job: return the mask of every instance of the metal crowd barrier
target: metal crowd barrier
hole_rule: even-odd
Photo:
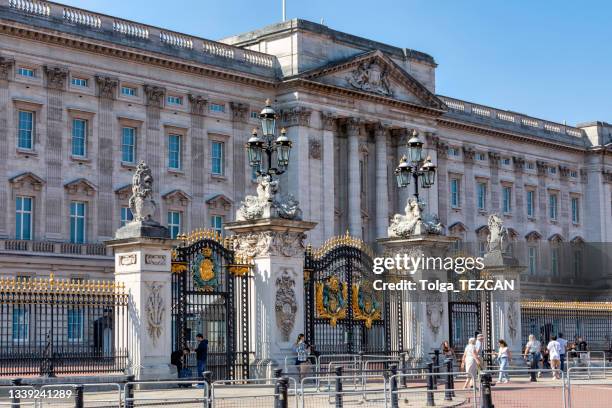
[[[124,388],[123,399],[125,408],[132,408],[143,403],[157,405],[164,405],[170,403],[197,403],[206,407],[210,405],[211,396],[209,382],[195,379],[197,380],[167,380],[145,381],[130,381],[125,383]],[[184,391],[175,388],[172,386],[179,386],[184,385],[191,388],[194,384],[202,391],[201,396],[195,395],[185,395]],[[153,385],[162,386],[159,388],[152,388]],[[147,395],[149,393],[154,395]]]

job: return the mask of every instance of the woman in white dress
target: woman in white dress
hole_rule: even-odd
[[[468,375],[465,383],[463,389],[465,389],[472,386],[476,386],[475,381],[478,374],[478,367],[480,364],[480,360],[475,346],[476,340],[475,338],[470,338],[466,347],[463,354],[461,365],[461,370],[465,369],[465,371]]]

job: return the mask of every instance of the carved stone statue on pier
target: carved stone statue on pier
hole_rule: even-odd
[[[129,199],[129,206],[133,217],[132,221],[128,223],[116,231],[115,238],[119,239],[136,237],[169,238],[169,230],[154,219],[157,206],[153,198],[153,179],[151,171],[148,165],[142,160],[138,165],[132,179],[132,194]]]
[[[388,229],[388,237],[394,237],[409,238],[409,237],[429,234],[440,235],[444,235],[444,229],[439,220],[437,215],[431,214],[424,214],[423,211],[425,203],[414,198],[410,198],[405,208],[405,214],[396,214],[393,219]]]
[[[282,218],[292,220],[301,220],[302,212],[299,207],[299,203],[293,196],[289,194],[283,197],[279,197],[278,190],[278,180],[274,180],[268,175],[263,175],[259,177],[257,189],[257,196],[246,196],[237,213],[237,221],[261,219],[259,218]]]
[[[489,233],[487,241],[488,250],[484,257],[484,262],[486,266],[502,266],[506,265],[511,266],[518,265],[518,261],[512,254],[510,250],[510,236],[502,218],[496,214],[489,215],[488,224]]]

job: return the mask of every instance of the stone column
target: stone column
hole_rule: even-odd
[[[537,160],[536,164],[538,179],[537,204],[537,212],[536,214],[539,234],[540,232],[543,237],[548,237],[549,228],[548,225],[549,216],[547,211],[548,193],[546,181],[548,165],[546,162]],[[548,265],[543,257],[539,262],[539,265]],[[543,256],[549,251],[540,251]]]
[[[114,212],[113,207],[113,162],[115,158],[113,152],[114,141],[113,134],[114,123],[113,106],[119,79],[102,76],[96,76],[97,89],[99,100],[98,135],[99,140],[98,145],[98,193],[97,197],[98,201],[98,235],[105,238],[110,238],[113,234],[113,219],[117,220],[111,216]]]
[[[161,110],[164,104],[164,100],[166,91],[163,87],[145,84],[144,89],[146,100],[146,121],[145,156],[145,160],[151,167],[154,179],[161,180],[161,172],[165,165],[163,161],[164,154],[163,150],[165,145],[160,129],[160,116]],[[160,197],[159,187],[158,183],[154,187],[154,197]]]
[[[514,212],[516,217],[516,225],[521,225],[525,222],[526,216],[524,206],[525,208],[524,182],[523,182],[525,158],[513,156],[513,161],[515,176],[515,185],[514,183],[515,197],[516,211]]]
[[[9,156],[8,130],[9,100],[9,80],[14,64],[14,60],[0,57],[0,157],[5,158]],[[8,211],[3,211],[0,215],[0,237],[5,237],[9,236],[8,225],[7,223]],[[5,181],[0,188],[0,203],[5,209],[9,207],[8,197],[9,197],[8,191],[9,185]],[[7,160],[0,160],[0,180],[8,180],[7,167]]]
[[[476,198],[474,189],[475,185],[475,180],[473,170],[475,150],[472,146],[463,146],[463,155],[462,155],[464,163],[465,196],[465,200],[462,205],[465,209],[465,221],[468,226],[475,226],[476,202]]]
[[[499,169],[501,160],[501,155],[497,152],[488,152],[490,170],[491,178],[491,213],[501,213],[500,196]]]
[[[379,122],[375,128],[376,185],[376,237],[385,237],[389,222],[389,205],[388,182],[387,175],[388,177],[387,136],[387,129]]]
[[[336,144],[335,135],[337,120],[331,114],[321,112],[321,120],[323,132],[322,153],[322,172],[323,188],[321,196],[323,200],[323,210],[321,230],[321,235],[324,240],[335,235],[335,206],[337,193],[335,190],[335,156]]]
[[[361,196],[360,185],[361,187],[360,172],[360,160],[359,147],[360,121],[356,118],[350,118],[347,123],[348,141],[348,219],[349,231],[351,236],[361,238],[362,234]]]
[[[62,227],[64,223],[62,174],[64,130],[66,127],[63,113],[64,109],[63,99],[68,73],[67,68],[45,66],[44,71],[46,75],[47,95],[47,129],[45,149],[45,161],[47,173],[46,178],[46,193],[45,197],[46,203],[45,207],[46,239],[62,239]]]
[[[204,203],[205,195],[205,186],[207,183],[207,163],[209,163],[209,157],[207,153],[208,146],[205,128],[205,118],[207,103],[205,96],[190,94],[188,96],[190,105],[191,115],[191,167],[192,171],[191,176],[191,186],[194,204],[191,208],[192,225],[197,226],[206,226],[205,209]]]
[[[253,259],[255,277],[251,294],[256,306],[250,313],[250,325],[256,361],[271,361],[274,366],[284,364],[284,357],[293,353],[292,346],[298,334],[304,332],[304,288],[303,283],[304,253],[305,249],[304,245],[305,233],[315,227],[317,223],[277,218],[262,218],[253,220],[232,222],[225,225],[226,230],[233,232],[234,249],[238,258]]]
[[[244,146],[250,136],[250,132],[246,129],[247,122],[248,105],[242,103],[230,102],[232,114],[232,146],[233,150],[232,155],[232,162],[233,182],[235,195],[234,200],[236,203],[242,201],[246,193],[246,187],[247,167],[250,171],[250,166],[247,166],[247,162],[245,155],[245,150]]]
[[[561,186],[559,196],[560,204],[559,202],[560,212],[558,218],[560,222],[562,230],[562,234],[567,240],[571,239],[569,235],[570,231],[571,214],[570,213],[570,204],[571,196],[570,198],[569,178],[570,168],[563,166],[558,167]]]

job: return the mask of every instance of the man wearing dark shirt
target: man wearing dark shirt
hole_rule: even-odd
[[[206,371],[206,367],[208,352],[208,340],[203,338],[205,337],[199,332],[196,336],[198,343],[196,350],[197,368],[197,373],[198,377],[203,378],[203,372]]]

